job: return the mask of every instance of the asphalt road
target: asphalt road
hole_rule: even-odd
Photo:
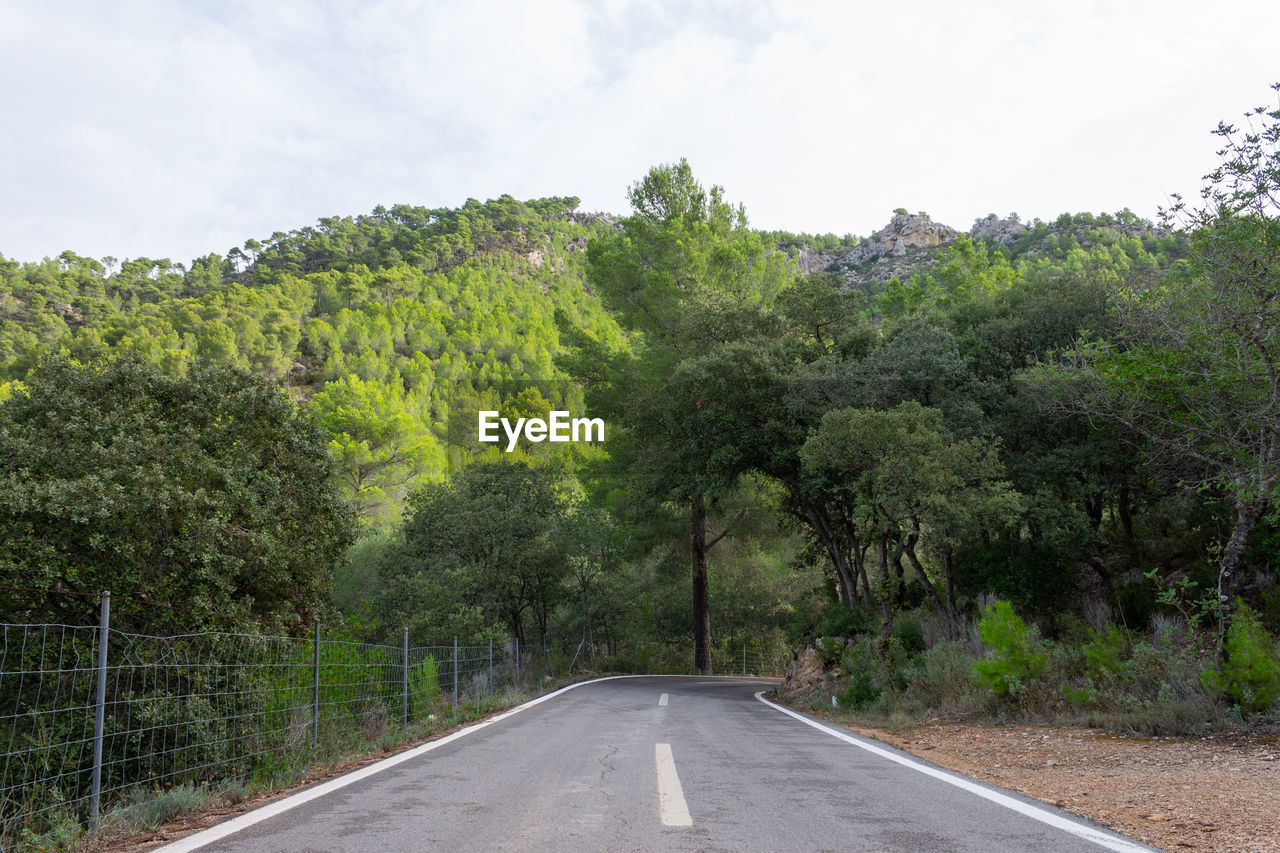
[[[657,676],[600,681],[573,688],[540,704],[197,848],[206,851],[530,851],[593,850],[616,851],[688,850],[725,851],[1082,851],[1147,849],[1042,804],[937,770],[877,742],[853,738],[881,754],[840,739],[755,698],[771,681]],[[210,838],[206,834],[186,841],[186,850]]]

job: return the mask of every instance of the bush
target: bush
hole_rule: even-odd
[[[1240,606],[1228,632],[1225,644],[1226,660],[1215,667],[1204,670],[1201,674],[1202,683],[1210,691],[1226,698],[1246,712],[1257,712],[1266,710],[1273,706],[1280,695],[1280,662],[1277,658],[1273,640],[1261,625],[1256,615],[1248,607]]]
[[[1086,674],[1092,680],[1099,683],[1116,683],[1131,680],[1132,674],[1132,664],[1130,658],[1132,647],[1132,639],[1128,631],[1113,624],[1108,624],[1104,632],[1089,630],[1089,639],[1082,648]]]
[[[904,614],[894,622],[892,630],[892,639],[898,642],[902,649],[913,657],[924,651],[926,647],[922,623],[918,618],[912,615]]]
[[[868,642],[854,642],[844,649],[841,658],[841,668],[850,677],[848,690],[837,697],[840,705],[853,710],[864,710],[882,694],[875,676],[877,666],[876,657]]]
[[[844,604],[836,603],[828,606],[816,628],[816,636],[850,638],[872,632],[872,619],[864,608],[852,608]]]
[[[990,689],[999,697],[1018,698],[1032,682],[1042,674],[1047,664],[1044,654],[1034,651],[1029,629],[1007,601],[997,601],[988,606],[978,627],[982,641],[991,651],[989,658],[974,661],[973,671],[977,681]]]
[[[409,677],[410,689],[411,719],[418,721],[426,719],[439,698],[441,693],[438,677],[438,666],[435,658],[428,655],[419,663],[410,667]]]

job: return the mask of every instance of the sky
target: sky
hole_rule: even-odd
[[[578,196],[583,210],[627,213],[626,189],[655,165],[687,158],[701,182],[721,185],[757,228],[866,236],[901,206],[963,230],[988,212],[1052,219],[1063,212],[1132,210],[1149,218],[1178,191],[1192,198],[1217,160],[1213,128],[1261,104],[1274,107],[1280,4],[1232,0],[1206,2],[851,2],[847,0],[519,0],[312,2],[308,0],[209,0],[198,2],[0,0],[0,255],[28,262],[69,250],[92,257],[193,259],[336,215],[355,215],[395,203],[456,208],[469,198]]]

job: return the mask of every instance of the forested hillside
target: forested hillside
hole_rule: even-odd
[[[703,187],[686,162],[656,166],[631,187],[628,216],[581,215],[574,199],[470,201],[458,210],[397,207],[299,229],[192,262],[91,260],[69,253],[39,262],[0,261],[1,484],[0,519],[11,541],[45,542],[41,549],[5,551],[4,578],[37,574],[48,589],[86,592],[98,585],[107,524],[172,513],[168,504],[94,514],[68,496],[107,475],[70,468],[36,444],[53,411],[77,412],[66,433],[88,458],[184,395],[165,382],[278,385],[297,403],[301,432],[318,426],[328,441],[331,486],[361,521],[326,544],[327,573],[287,578],[307,616],[324,608],[360,636],[388,637],[407,625],[419,642],[451,636],[574,645],[599,667],[717,667],[732,644],[779,652],[823,637],[829,687],[855,706],[926,710],[964,698],[965,708],[1135,714],[1159,704],[1180,725],[1210,705],[1268,713],[1280,681],[1271,631],[1280,628],[1279,527],[1271,501],[1280,466],[1276,407],[1277,113],[1258,135],[1223,128],[1226,164],[1206,180],[1205,207],[1175,208],[1159,227],[1130,213],[1064,215],[1051,222],[987,215],[965,233],[901,209],[867,238],[756,231],[720,187]],[[270,551],[253,550],[223,574],[209,571],[212,550],[184,547],[206,535],[256,541],[262,530],[233,521],[209,534],[199,512],[173,512],[163,555],[122,542],[109,548],[137,597],[155,593],[197,562],[231,618],[291,624],[246,566]],[[481,407],[527,417],[566,408],[608,421],[604,445],[561,450],[524,442],[514,454],[475,446],[474,413]],[[172,506],[207,500],[210,466],[230,463],[200,435]],[[119,400],[122,383],[156,399],[104,432],[85,400]],[[127,454],[107,454],[116,493],[138,487]],[[38,587],[11,595],[11,613],[46,615]],[[1143,655],[1167,668],[1156,682],[1135,674]],[[85,396],[37,405],[63,382]],[[251,463],[231,493],[260,487]],[[246,518],[272,499],[274,485],[247,502]],[[224,416],[254,424],[251,406]]]
[[[198,362],[242,368],[283,387],[311,406],[331,433],[348,488],[369,521],[384,525],[397,519],[405,495],[422,482],[443,479],[448,469],[447,425],[453,405],[495,404],[518,389],[516,380],[539,380],[552,396],[565,393],[552,359],[560,348],[554,318],[558,311],[577,327],[618,343],[618,329],[583,285],[581,255],[588,238],[608,225],[575,213],[576,199],[546,199],[522,203],[506,197],[482,204],[472,200],[458,210],[398,207],[352,218],[329,218],[307,227],[183,264],[151,259],[88,259],[69,252],[34,264],[0,259],[0,379],[18,381],[45,354],[61,351],[84,360],[105,352],[132,353],[179,376]],[[568,400],[547,400],[563,409]]]

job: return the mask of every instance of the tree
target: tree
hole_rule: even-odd
[[[168,376],[155,367],[129,358],[84,365],[60,357],[43,362],[0,407],[0,574],[3,620],[81,623],[94,608],[81,597],[109,589],[114,594],[113,624],[127,630],[216,627],[297,630],[310,623],[327,601],[331,570],[354,538],[354,514],[339,494],[323,431],[283,393],[239,370],[201,366],[182,379]]]
[[[956,601],[954,553],[964,538],[1005,524],[1019,509],[1019,497],[1002,478],[1004,472],[993,446],[980,438],[954,442],[943,428],[941,412],[908,401],[888,411],[850,408],[829,412],[799,453],[807,469],[846,493],[868,537],[879,546],[885,632],[892,618],[891,568],[904,555],[915,571],[917,580],[957,635],[964,629]],[[941,591],[931,579],[917,551],[926,546],[936,558],[943,584]]]
[[[1107,340],[1078,344],[1058,371],[1046,369],[1039,377],[1073,408],[1097,419],[1117,423],[1142,438],[1153,462],[1171,471],[1187,486],[1220,489],[1234,504],[1234,525],[1218,561],[1218,600],[1223,657],[1239,587],[1240,562],[1249,537],[1271,505],[1280,476],[1280,219],[1280,109],[1257,108],[1249,117],[1249,127],[1242,131],[1224,122],[1215,133],[1224,140],[1222,166],[1205,176],[1201,207],[1191,210],[1180,200],[1166,213],[1166,223],[1181,225],[1187,231],[1191,250],[1187,259],[1162,281],[1122,285],[1114,295],[1119,330]]]
[[[331,434],[329,448],[340,470],[349,495],[368,524],[386,523],[403,502],[406,494],[428,476],[441,474],[445,467],[445,455],[428,427],[426,406],[419,402],[415,405],[394,380],[390,385],[366,380],[354,375],[348,375],[326,385],[312,400],[311,405],[319,421]]]
[[[719,186],[707,191],[696,181],[686,160],[654,168],[628,193],[633,210],[618,232],[595,239],[588,246],[588,279],[634,335],[635,356],[628,360],[606,359],[616,370],[610,378],[615,389],[594,399],[609,408],[614,425],[627,425],[618,457],[635,472],[632,482],[658,501],[675,501],[688,508],[693,595],[695,667],[703,673],[711,670],[711,637],[707,555],[725,533],[710,533],[708,521],[718,496],[717,485],[733,478],[712,475],[707,466],[714,448],[706,444],[687,444],[674,436],[673,423],[693,414],[663,389],[681,360],[725,342],[761,332],[768,322],[766,310],[793,275],[783,255],[748,228],[744,209],[728,205]]]
[[[531,614],[544,640],[550,610],[560,599],[568,562],[560,546],[569,501],[562,492],[560,471],[547,466],[534,467],[520,460],[512,462],[477,462],[460,471],[450,483],[430,484],[411,497],[403,531],[403,544],[382,573],[387,584],[381,592],[379,610],[386,626],[406,625],[422,642],[437,638],[442,629],[478,638],[495,625],[501,623],[517,640],[525,642],[525,617]]]

